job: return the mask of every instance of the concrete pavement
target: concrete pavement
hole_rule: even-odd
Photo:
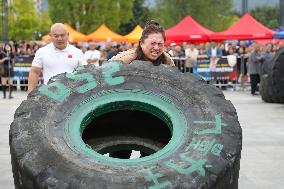
[[[249,92],[225,91],[225,95],[227,99],[232,101],[238,112],[239,120],[243,130],[243,145],[239,185],[239,189],[280,189],[284,188],[284,104],[270,104],[262,102],[260,96],[251,96]],[[0,98],[0,174],[0,189],[10,189],[14,188],[10,161],[9,142],[9,138],[8,133],[10,124],[13,120],[14,112],[21,102],[28,95],[24,92],[15,92],[14,95],[15,98],[10,100]]]
[[[242,153],[239,186],[240,189],[284,189],[284,109],[284,104],[275,104],[265,103],[262,101],[260,96],[251,96],[249,92],[224,92],[227,99],[231,100],[237,110],[239,121],[242,127],[243,133],[243,148]]]
[[[24,99],[26,99],[27,93],[25,92],[14,92],[13,94],[14,98],[12,99],[3,99],[2,96],[2,91],[0,91],[0,145],[0,175],[1,173],[0,180],[0,189],[12,189],[14,188],[12,171],[11,168],[10,158],[9,137],[9,131],[10,125],[13,120],[14,113],[17,108]]]

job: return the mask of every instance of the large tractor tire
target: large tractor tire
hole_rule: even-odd
[[[237,189],[242,145],[242,132],[235,109],[231,103],[225,99],[223,93],[213,86],[208,85],[194,75],[181,73],[176,69],[166,65],[154,66],[150,63],[138,61],[128,65],[117,62],[105,62],[103,68],[98,68],[91,65],[77,68],[73,73],[59,75],[53,78],[48,85],[42,85],[30,93],[27,98],[16,111],[10,130],[10,148],[14,179],[16,188],[37,189],[55,188],[60,189],[132,189],[170,188],[203,189]],[[131,150],[140,151],[143,157],[134,159],[124,158],[112,154],[127,154]]]
[[[284,48],[283,48],[279,50],[275,56],[275,57],[273,60],[273,66],[271,76],[272,74],[272,82],[273,88],[275,92],[276,97],[278,98],[281,103],[284,103]]]
[[[271,75],[266,74],[261,76],[260,85],[260,94],[264,102],[273,103],[279,103],[280,101],[278,97],[276,95],[273,88]]]

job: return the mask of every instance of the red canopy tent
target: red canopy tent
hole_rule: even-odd
[[[181,20],[178,24],[166,30],[166,32],[167,42],[171,42],[180,43],[184,41],[200,42],[204,42],[208,40],[210,35],[215,33],[205,28],[198,23],[190,16],[187,16]]]
[[[247,13],[236,23],[226,30],[212,34],[211,35],[210,39],[213,40],[239,40],[252,39],[250,40],[257,39],[271,39],[273,36],[275,32],[267,28],[257,21],[248,13]]]

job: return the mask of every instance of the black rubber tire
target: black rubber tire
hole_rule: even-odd
[[[273,103],[279,103],[280,101],[276,95],[273,88],[271,76],[267,74],[261,76],[260,85],[260,94],[264,102]]]
[[[284,103],[284,66],[284,48],[283,48],[279,50],[275,56],[275,57],[273,60],[273,66],[271,76],[272,74],[272,83],[275,93],[275,94],[279,100],[279,102]]]
[[[73,74],[62,74],[54,79],[48,86],[43,85],[31,92],[16,111],[9,133],[11,158],[14,178],[16,188],[41,189],[50,188],[67,189],[76,189],[80,188],[89,189],[97,188],[102,189],[180,188],[193,189],[215,188],[220,189],[238,189],[238,181],[242,143],[242,132],[235,109],[231,103],[225,99],[223,93],[219,90],[193,75],[180,73],[177,69],[166,65],[154,66],[150,63],[137,61],[129,65],[112,62],[106,62],[107,66],[103,69],[90,65],[78,68]],[[166,141],[167,135],[155,124],[149,126],[147,119],[137,121],[125,130],[130,133],[137,133],[137,137],[146,136],[153,140],[166,145],[163,149],[149,156],[133,160],[123,160],[115,158],[107,158],[97,153],[77,138],[83,136],[92,121],[106,114],[126,109],[130,111],[135,110],[144,111],[162,120],[167,125],[171,132],[170,141]],[[114,123],[125,125],[124,118],[114,120]],[[114,138],[120,134],[111,131],[109,136]],[[147,123],[143,125],[138,122]]]

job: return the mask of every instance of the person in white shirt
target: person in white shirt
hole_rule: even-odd
[[[41,48],[37,51],[33,60],[31,69],[29,73],[28,82],[28,92],[30,92],[37,86],[41,72],[43,73],[44,84],[47,84],[50,78],[58,74],[66,72],[69,73],[73,71],[77,67],[82,65],[86,65],[87,63],[84,58],[84,55],[81,50],[69,44],[68,41],[69,34],[67,30],[64,25],[65,24],[60,23],[56,23],[51,26],[50,33],[51,43]]]
[[[237,54],[235,53],[233,48],[229,48],[228,51],[229,55],[228,53],[227,58],[228,64],[231,66],[229,67],[234,67],[236,65],[237,61]]]
[[[176,43],[171,43],[170,46],[170,50],[169,48],[168,55],[169,53],[171,57],[174,57],[175,56],[174,51],[176,50],[174,50],[176,46]]]
[[[96,50],[96,44],[94,42],[90,42],[89,45],[89,50],[85,52],[84,56],[86,61],[87,61],[88,64],[94,64],[95,66],[99,66],[99,62],[101,54],[100,51]]]
[[[199,51],[195,48],[195,44],[193,42],[189,44],[187,44],[185,51],[186,60],[185,67],[186,70],[184,71],[188,72],[188,70],[191,74],[193,71],[193,66],[196,62],[199,54]]]

